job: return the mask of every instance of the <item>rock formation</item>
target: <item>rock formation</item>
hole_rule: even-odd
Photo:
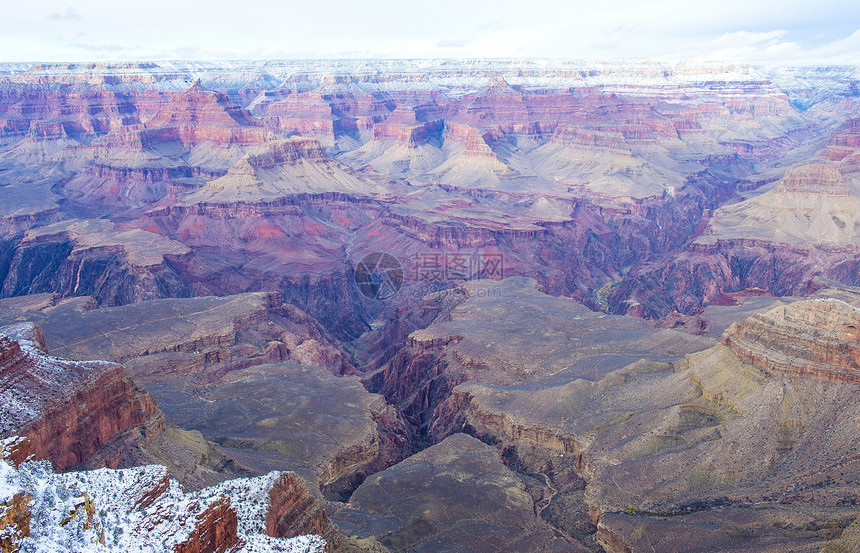
[[[834,165],[810,163],[789,168],[784,177],[774,190],[778,193],[788,194],[789,193],[814,194],[828,196],[849,196],[849,191],[839,171],[838,167]]]
[[[149,388],[170,424],[198,432],[221,446],[220,451],[258,474],[281,469],[297,470],[332,497],[347,495],[369,474],[387,467],[411,453],[411,433],[397,409],[386,404],[382,397],[367,392],[356,378],[340,378],[357,372],[349,355],[319,324],[293,306],[282,304],[278,294],[255,293],[223,298],[199,298],[151,301],[113,308],[82,310],[81,300],[72,300],[43,311],[29,311],[18,317],[38,321],[47,329],[51,351],[76,359],[106,358],[126,364],[132,377]],[[189,438],[178,434],[175,441],[183,443]],[[202,456],[218,456],[213,452]]]
[[[164,429],[164,418],[152,397],[132,383],[125,375],[122,365],[102,362],[72,362],[48,356],[39,342],[40,330],[27,324],[3,328],[4,336],[0,337],[0,392],[3,396],[2,437],[17,435],[26,437],[30,444],[30,453],[38,459],[49,459],[57,470],[66,470],[96,457],[105,465],[114,467],[136,447],[144,447],[156,439]]]
[[[272,551],[312,553],[335,552],[339,549],[340,538],[337,527],[329,523],[321,528],[331,541],[305,532],[306,526],[282,518],[276,533],[269,530],[266,523],[285,503],[298,502],[297,520],[306,520],[305,511],[318,512],[317,502],[307,499],[307,491],[295,475],[274,473],[259,478],[234,480],[192,493],[185,493],[177,483],[168,476],[164,468],[155,465],[121,470],[102,469],[97,471],[55,474],[45,462],[24,463],[15,468],[0,458],[0,474],[4,478],[0,501],[0,545],[6,553],[33,547],[42,549],[73,550],[96,547],[101,551],[127,551],[203,553],[224,553],[230,551]],[[293,482],[291,487],[282,486],[283,481]]]
[[[295,473],[282,473],[271,485],[269,492],[269,504],[265,521],[266,534],[273,537],[288,538],[309,534],[321,536],[326,542],[329,552],[337,551],[341,545],[341,538],[338,527],[332,523],[316,498],[310,494],[305,483]]]
[[[515,474],[503,465],[496,450],[466,435],[458,434],[376,475],[356,490],[349,502],[349,510],[338,514],[344,525],[352,522],[356,535],[375,536],[381,543],[396,552],[412,551],[439,552],[457,548],[477,553],[504,550],[528,552],[554,551],[568,553],[588,551],[585,547],[557,536],[547,524],[534,515],[533,500]]]
[[[811,300],[804,302],[796,302],[734,324],[724,333],[722,341],[742,361],[771,372],[781,372],[797,376],[807,376],[829,380],[842,380],[860,384],[860,310],[840,300]]]
[[[350,354],[318,323],[296,307],[283,303],[278,293],[250,293],[233,296],[154,300],[110,308],[93,309],[92,298],[78,298],[62,301],[56,306],[53,301],[23,309],[16,297],[0,301],[0,321],[29,320],[40,324],[47,334],[46,342],[50,350],[60,356],[84,360],[104,359],[124,363],[136,382],[147,385],[182,377],[214,379],[233,370],[278,361],[292,360],[298,363],[321,366],[338,375],[356,373]]]
[[[226,204],[264,202],[271,201],[294,195],[332,192],[365,195],[383,192],[382,188],[372,182],[352,174],[337,162],[328,157],[318,141],[304,138],[295,138],[276,142],[270,142],[260,151],[246,155],[229,169],[226,175],[211,182],[185,199],[186,204]]]
[[[668,350],[693,351],[711,342],[671,330],[657,332],[642,321],[592,312],[572,300],[552,297],[539,290],[533,280],[513,277],[501,281],[479,280],[468,283],[450,293],[460,303],[450,310],[442,311],[435,321],[426,328],[414,331],[407,337],[407,346],[382,367],[363,376],[369,387],[384,395],[422,427],[438,420],[437,409],[457,385],[467,381],[494,386],[509,386],[562,373],[587,378],[596,378],[632,358],[647,357],[658,359],[666,355]]]
[[[158,235],[138,229],[119,229],[111,222],[100,220],[75,221],[68,220],[27,232],[14,249],[0,293],[4,297],[45,292],[55,292],[67,296],[80,296],[93,295],[101,305],[116,305],[167,296],[187,296],[189,291],[177,272],[189,259],[191,250],[179,243]]]

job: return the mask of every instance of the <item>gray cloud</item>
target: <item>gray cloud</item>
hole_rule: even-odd
[[[83,19],[75,10],[73,7],[68,7],[64,13],[54,12],[44,18],[45,19],[51,21],[82,21]]]

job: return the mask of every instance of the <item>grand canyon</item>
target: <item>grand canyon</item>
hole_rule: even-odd
[[[76,63],[0,63],[0,552],[58,551],[415,553],[858,552],[860,539],[860,69],[853,66],[767,66],[705,62],[425,59],[381,60]]]

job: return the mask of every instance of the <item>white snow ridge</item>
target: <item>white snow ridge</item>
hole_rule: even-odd
[[[238,526],[233,538],[225,543],[222,550],[251,553],[323,553],[327,544],[320,536],[309,535],[287,538],[277,538],[264,535],[270,488],[281,473],[274,472],[257,478],[238,479],[196,492],[185,493],[180,485],[169,477],[165,467],[154,465],[119,470],[105,469],[55,474],[47,461],[26,462],[16,467],[0,457],[0,522],[8,515],[14,522],[0,528],[0,543],[7,542],[22,553],[97,552],[124,552],[159,553],[186,550],[190,541],[214,537],[214,532],[205,534],[206,522],[228,521],[226,526]],[[19,509],[29,510],[29,536],[14,524],[15,498]]]

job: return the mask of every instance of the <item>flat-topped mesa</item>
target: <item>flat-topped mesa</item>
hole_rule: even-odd
[[[435,115],[424,109],[419,117],[415,107],[407,105],[397,107],[384,121],[373,125],[373,137],[377,140],[393,140],[398,144],[403,144],[410,148],[417,148],[418,144],[426,143],[431,138],[438,138],[444,126],[444,121],[440,118],[424,121],[424,117]]]
[[[258,110],[261,118],[268,125],[273,128],[307,137],[313,137],[325,141],[326,145],[332,145],[336,137],[336,133],[341,131],[341,123],[336,115],[332,114],[332,108],[326,100],[316,91],[304,93],[292,94],[283,99],[273,102],[267,106]]]
[[[819,378],[830,381],[844,381],[860,383],[860,310],[839,299],[801,301],[778,307],[766,313],[754,315],[744,321],[733,323],[722,336],[722,343],[730,348],[740,360],[770,372],[782,372],[795,376]]]
[[[207,91],[196,84],[184,92],[172,94],[170,101],[155,114],[146,124],[146,130],[158,129],[162,134],[158,134],[161,140],[177,139],[190,146],[197,145],[205,141],[211,141],[217,144],[256,144],[265,142],[270,134],[248,111],[233,104],[225,94]],[[164,136],[165,129],[173,129]]]
[[[823,163],[808,163],[810,164],[797,165],[790,168],[775,189],[775,192],[811,194],[831,196],[849,196],[849,191],[837,166]]]

